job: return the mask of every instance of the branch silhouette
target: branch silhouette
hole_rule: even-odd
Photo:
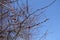
[[[22,0],[0,0],[0,40],[17,40],[18,37],[20,37],[21,40],[21,38],[25,40],[30,40],[30,35],[32,34],[30,32],[31,29],[34,28],[34,27],[37,28],[38,27],[38,25],[40,25],[47,21],[47,20],[50,20],[49,19],[45,17],[45,18],[43,18],[44,16],[42,15],[45,11],[42,11],[43,10],[47,9],[48,7],[50,7],[52,4],[55,3],[56,0],[53,1],[48,5],[34,11],[32,13],[29,12],[30,9],[29,9],[29,1],[28,0],[26,0],[26,6]],[[39,39],[42,40],[43,37],[47,35],[47,32],[44,33],[44,35]],[[23,6],[20,6],[19,1],[21,1],[22,4]],[[39,19],[40,18],[42,21],[37,22]],[[17,4],[17,7],[15,8],[16,5],[15,5],[15,3]],[[40,12],[39,14],[37,12]],[[14,6],[12,4],[14,4]],[[41,18],[43,18],[43,20]],[[38,17],[40,17],[38,18]],[[40,12],[41,11],[41,12]],[[37,15],[36,14],[37,14]]]

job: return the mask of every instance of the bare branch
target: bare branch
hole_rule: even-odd
[[[0,12],[0,40],[1,40],[1,37],[3,40],[16,40],[19,37],[25,40],[30,40],[29,37],[30,36],[30,31],[31,29],[34,28],[34,27],[37,28],[40,25],[47,21],[47,20],[50,20],[43,15],[44,12],[47,11],[45,9],[46,9],[51,6],[53,3],[55,3],[56,0],[52,1],[50,4],[34,11],[32,13],[31,12],[29,12],[29,3],[28,0],[25,0],[26,5],[24,4],[24,1],[21,0],[1,0],[2,2],[0,2],[1,8],[0,8],[1,12]],[[48,31],[45,32],[42,37],[40,38],[40,40],[44,39],[47,34]],[[19,1],[21,1],[22,5],[20,6],[20,4]],[[13,7],[17,5],[17,8]],[[40,19],[43,21],[41,22]],[[17,4],[15,5],[15,3]],[[14,4],[14,6],[12,4]],[[13,32],[15,32],[13,33]],[[14,34],[15,33],[15,35]],[[45,10],[45,11],[44,10]],[[38,12],[39,12],[39,13]],[[41,19],[42,18],[42,19]],[[12,34],[11,34],[12,33]],[[12,34],[13,34],[13,35]],[[14,35],[14,36],[13,36]],[[5,38],[5,39],[4,39]]]
[[[24,19],[22,23],[29,18],[29,17],[37,12],[45,9],[49,7],[54,3],[55,3],[56,0],[53,1],[53,2],[46,6],[39,9],[38,9],[32,13],[30,14],[29,15],[26,19],[25,17],[25,20]]]
[[[41,37],[39,40],[44,40],[46,37],[48,33],[48,30],[46,30],[46,31]]]

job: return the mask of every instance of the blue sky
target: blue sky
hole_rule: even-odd
[[[33,37],[32,40],[39,40],[39,39],[42,33],[40,33],[40,30],[42,30],[42,32],[45,31],[46,27],[50,29],[48,29],[48,33],[45,40],[60,40],[60,0],[56,0],[56,2],[52,5],[44,13],[48,19],[49,18],[49,20],[47,22],[42,25],[43,29],[37,28],[33,30],[33,33],[32,33],[33,34]],[[46,5],[49,5],[53,0],[29,0],[29,7],[31,12],[35,11],[37,9],[41,8],[42,7],[46,6]],[[46,27],[43,27],[43,26],[46,26]],[[25,0],[23,0],[25,2]],[[34,34],[34,33],[36,33]]]
[[[50,30],[48,31],[53,33],[49,33],[46,39],[47,40],[60,40],[60,7],[59,3],[60,5],[60,0],[57,0],[49,9],[45,12],[48,18],[50,18],[49,23],[48,21],[47,26],[51,27],[51,29],[48,29]]]
[[[60,0],[56,0],[56,2],[45,11],[44,14],[46,14],[46,15],[49,19],[49,20],[45,25],[45,26],[49,27],[48,35],[47,36],[45,40],[60,40]],[[34,10],[38,8],[40,8],[47,5],[53,1],[54,0],[34,0],[36,1],[32,0],[29,0],[29,5],[30,3],[29,7],[30,5],[33,9],[31,10]],[[38,40],[37,38],[36,40]]]
[[[43,30],[44,32],[45,28],[45,27],[42,26],[45,26],[50,29],[47,30],[49,30],[45,40],[60,40],[60,0],[56,0],[56,2],[47,9],[44,13],[45,14],[48,19],[49,17],[49,20],[41,26],[43,27],[43,29],[37,28],[33,30],[33,40],[38,40],[40,36],[42,33],[40,35],[40,30]],[[35,10],[45,6],[50,4],[53,0],[29,0],[29,7],[31,12],[35,11]],[[24,1],[26,0],[22,0]],[[37,34],[34,34],[35,33]],[[36,36],[36,37],[35,38],[35,36]]]
[[[49,17],[49,20],[45,23],[42,25],[48,27],[49,29],[47,30],[49,30],[45,40],[60,40],[60,0],[56,0],[56,2],[47,9],[44,13],[45,14],[48,19]],[[29,0],[29,7],[31,12],[35,11],[37,9],[45,6],[50,4],[53,0]],[[33,40],[38,40],[39,39],[40,31],[39,33],[40,29],[38,28],[33,30],[35,31],[34,32],[36,31],[37,35],[36,33],[33,37]],[[23,1],[24,1],[25,0],[23,0]],[[42,28],[42,30],[43,30],[43,29]],[[37,30],[38,30],[39,31],[37,31]],[[35,38],[35,36],[36,36],[36,37]],[[34,33],[33,33],[33,34],[34,34]]]

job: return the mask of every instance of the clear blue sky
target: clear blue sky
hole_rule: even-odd
[[[49,20],[45,25],[50,28],[47,36],[45,40],[60,40],[60,0],[56,0],[56,2],[45,11],[46,16],[50,19]],[[29,3],[30,5],[33,9],[34,11],[36,9],[44,6],[47,5],[53,1],[54,0],[29,0]],[[36,40],[38,40],[37,37]]]
[[[48,31],[53,33],[49,33],[46,39],[47,40],[60,40],[60,0],[57,0],[49,9],[45,12],[48,18],[49,17],[50,18],[49,22],[47,24],[48,27],[51,27],[51,29],[48,29],[50,30]]]

